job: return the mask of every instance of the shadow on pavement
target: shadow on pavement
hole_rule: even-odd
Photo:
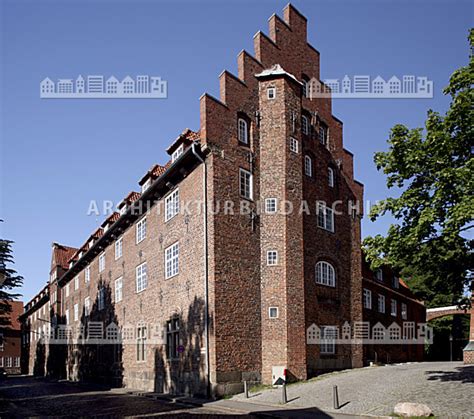
[[[427,371],[426,374],[428,375],[427,379],[433,381],[431,380],[445,381],[458,381],[464,383],[474,383],[474,366],[467,366],[456,367],[456,371]]]

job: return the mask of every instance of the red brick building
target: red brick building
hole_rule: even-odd
[[[283,20],[274,14],[269,21],[269,36],[259,32],[254,37],[255,55],[242,51],[238,56],[238,75],[225,71],[219,76],[220,98],[204,94],[200,99],[200,128],[197,132],[186,129],[167,149],[172,159],[164,165],[154,165],[139,182],[141,192],[130,192],[117,208],[78,250],[54,244],[50,281],[43,293],[27,305],[23,320],[28,335],[25,371],[34,372],[36,365],[45,366],[44,374],[78,380],[97,380],[144,390],[198,394],[235,392],[241,388],[243,380],[271,382],[273,367],[285,367],[291,379],[305,379],[321,370],[363,366],[362,344],[339,345],[332,347],[306,344],[306,329],[314,323],[326,328],[363,320],[360,221],[362,214],[352,206],[363,201],[363,186],[353,178],[353,155],[343,147],[342,122],[332,115],[330,97],[311,98],[311,83],[319,81],[320,53],[307,42],[306,18],[290,5],[285,7]],[[132,344],[87,344],[83,338],[93,329],[79,330],[86,321],[113,325],[101,333],[104,337],[118,328],[123,339],[130,337]],[[43,363],[34,361],[34,354],[49,326],[66,325],[68,345],[48,344]],[[38,315],[44,306],[49,313]]]
[[[2,368],[9,374],[20,374],[21,342],[21,328],[19,318],[23,311],[23,302],[19,301],[8,301],[12,311],[6,315],[2,316],[0,326],[0,368]]]

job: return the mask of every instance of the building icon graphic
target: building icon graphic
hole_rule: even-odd
[[[167,82],[158,76],[140,75],[134,79],[128,75],[124,77],[121,81],[113,75],[105,79],[103,75],[89,75],[85,77],[79,75],[74,82],[72,79],[59,79],[56,83],[47,77],[40,82],[40,97],[44,99],[63,99],[67,98],[92,99],[117,98],[131,98],[135,99],[158,98],[167,98]]]
[[[355,76],[354,77],[354,93],[366,93],[370,92],[370,76],[364,75],[357,75]]]
[[[415,76],[413,75],[404,75],[403,78],[403,92],[406,93],[415,93]]]

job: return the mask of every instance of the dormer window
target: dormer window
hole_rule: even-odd
[[[93,247],[92,246],[94,245],[94,240],[91,240],[88,245],[89,249]]]
[[[82,258],[83,254],[82,250],[81,252],[80,252],[78,257],[80,258],[78,259]]]
[[[69,268],[73,268],[72,267],[74,264],[73,260],[72,262],[71,260],[69,263]]]
[[[120,208],[119,212],[121,216],[122,215],[125,214],[127,210],[127,206],[125,205],[124,205]]]
[[[238,118],[238,141],[244,144],[248,144],[249,140],[248,139],[248,124],[246,120],[242,118]]]
[[[149,177],[144,184],[143,182],[142,188],[141,186],[141,190],[142,194],[144,192],[150,187],[151,183],[151,179]]]
[[[106,232],[109,228],[109,224],[106,224],[104,228],[104,232]]]
[[[173,163],[183,154],[184,150],[184,146],[182,143],[172,154],[172,161]]]

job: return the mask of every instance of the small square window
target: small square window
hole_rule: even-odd
[[[267,90],[267,98],[271,100],[276,98],[276,88],[274,87],[269,87]]]
[[[298,153],[298,140],[292,137],[290,137],[290,151],[295,152],[293,153]]]
[[[277,211],[277,199],[275,198],[267,198],[265,201],[265,212],[269,214],[272,213],[276,213]]]
[[[275,319],[279,317],[278,307],[269,307],[269,318]]]
[[[267,251],[267,265],[270,266],[274,266],[278,264],[278,252],[275,250],[271,250]]]

